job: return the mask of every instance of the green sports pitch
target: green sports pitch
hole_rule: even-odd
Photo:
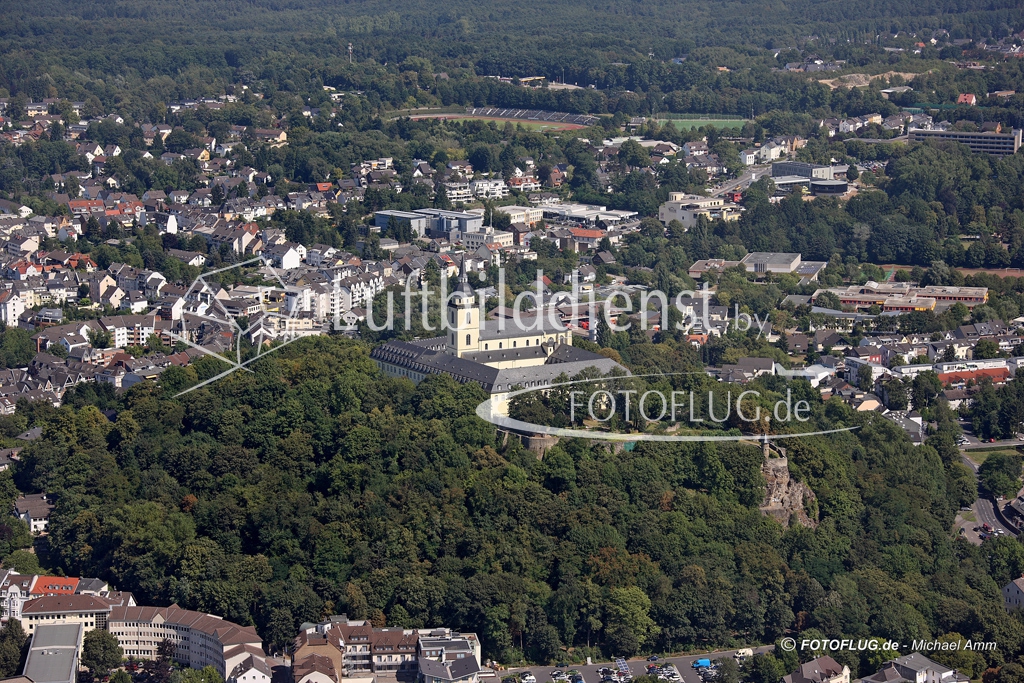
[[[668,119],[662,118],[655,119],[659,125],[664,125],[667,123],[671,123],[681,130],[687,130],[709,126],[721,129],[726,128],[739,128],[749,121],[748,119],[724,119],[711,116],[705,118],[685,118],[687,119],[673,118]]]

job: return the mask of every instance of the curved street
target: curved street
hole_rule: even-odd
[[[975,527],[980,527],[984,524],[988,524],[995,530],[1002,530],[1006,535],[1016,536],[1018,532],[1005,525],[1000,521],[995,509],[995,503],[990,499],[979,497],[972,506],[972,510],[978,521],[963,520],[957,525],[965,529],[964,536],[969,542],[980,545],[982,541],[978,532],[974,531]],[[962,462],[973,471],[977,478],[979,466],[961,452]]]

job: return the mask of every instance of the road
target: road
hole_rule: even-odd
[[[711,196],[719,196],[728,192],[738,190],[743,191],[756,179],[762,177],[770,172],[767,166],[747,168],[737,179],[728,181],[716,189],[711,192]]]
[[[968,443],[964,445],[960,446],[961,450],[968,450],[998,448],[1015,448],[1023,444],[1020,440],[1015,438],[999,440],[993,442],[981,441],[970,435],[963,435],[968,439]]]
[[[667,662],[675,665],[682,678],[683,683],[704,683],[691,666],[696,659],[706,658],[713,659],[733,656],[737,650],[728,650],[703,654],[675,657],[659,658],[659,665]],[[602,677],[599,673],[599,669],[606,667],[616,669],[615,663],[610,662],[587,665],[571,665],[561,670],[576,669],[581,673],[585,683],[599,683]],[[537,683],[550,683],[552,679],[550,674],[557,667],[549,666],[535,666],[509,669],[498,673],[503,678],[511,673],[520,673],[524,671],[531,671],[537,679]],[[631,672],[634,676],[645,675],[648,662],[644,659],[635,659],[627,662]],[[752,648],[755,654],[773,651],[774,646],[762,646],[756,648]]]
[[[982,541],[979,536],[979,532],[974,531],[974,528],[986,523],[995,529],[1002,529],[1004,534],[1016,536],[1017,532],[1001,523],[995,511],[995,503],[987,498],[978,498],[971,507],[977,519],[976,523],[964,520],[959,526],[965,528],[964,536],[971,542],[980,545]],[[979,466],[964,455],[961,455],[963,463],[977,475]]]

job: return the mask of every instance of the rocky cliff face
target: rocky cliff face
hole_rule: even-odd
[[[765,500],[760,509],[763,513],[772,516],[785,526],[789,526],[791,518],[795,515],[797,522],[803,526],[816,527],[817,521],[808,514],[808,509],[816,510],[816,496],[805,483],[794,481],[790,476],[787,457],[768,457],[762,465],[762,472],[766,482]]]

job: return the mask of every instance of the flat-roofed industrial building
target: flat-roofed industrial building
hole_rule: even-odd
[[[83,639],[84,627],[78,623],[73,624],[41,624],[33,633],[30,647],[22,675],[35,683],[77,683],[79,663],[79,653]]]

